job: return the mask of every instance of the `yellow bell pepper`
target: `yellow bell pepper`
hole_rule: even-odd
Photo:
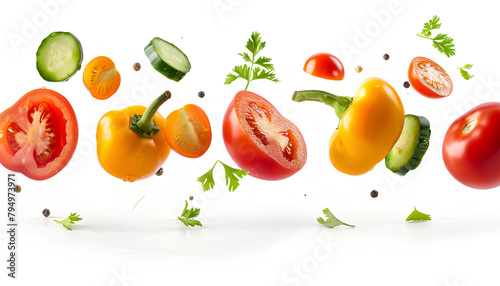
[[[369,171],[386,156],[397,141],[402,131],[405,113],[402,103],[397,93],[391,85],[379,78],[368,78],[361,85],[354,98],[337,96],[333,94],[316,90],[296,91],[292,97],[295,102],[308,101],[320,101],[334,108],[337,115],[341,121],[331,138],[329,153],[331,162],[336,169],[346,174],[353,175],[360,175]]]
[[[160,106],[172,96],[168,90],[155,100],[147,109],[143,106],[133,106],[120,110],[111,111],[105,114],[99,121],[96,135],[98,159],[102,167],[110,174],[125,181],[132,182],[152,176],[163,164],[166,160],[171,150],[165,138],[164,133],[166,129],[166,123],[164,117],[157,111]]]

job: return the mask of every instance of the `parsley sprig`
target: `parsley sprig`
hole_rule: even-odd
[[[317,218],[318,223],[328,228],[332,228],[336,227],[340,225],[345,225],[351,227],[356,227],[353,225],[351,225],[343,222],[337,219],[328,208],[324,208],[323,212],[327,219],[325,220],[321,217]]]
[[[454,56],[455,54],[453,39],[446,34],[438,33],[435,37],[431,37],[433,31],[431,30],[440,29],[442,23],[439,23],[440,19],[437,15],[434,15],[432,19],[425,23],[423,28],[421,32],[416,35],[423,38],[429,39],[433,41],[433,46],[448,57]]]
[[[458,68],[460,71],[460,73],[465,80],[468,80],[475,76],[470,74],[466,70],[472,69],[471,68],[474,66],[471,64],[466,64],[466,65],[462,67],[458,67]]]
[[[66,218],[61,221],[55,220],[54,221],[61,224],[64,227],[68,230],[72,231],[72,229],[71,225],[75,222],[81,221],[83,219],[76,213],[70,213],[70,215]]]
[[[188,209],[188,203],[186,199],[185,203],[185,207],[182,212],[178,219],[180,221],[187,227],[191,226],[192,227],[198,226],[202,227],[203,226],[199,220],[195,220],[194,218],[195,218],[199,215],[200,211],[200,209],[198,208],[194,208]]]
[[[240,78],[247,80],[246,91],[251,81],[259,79],[267,79],[275,82],[279,82],[274,72],[274,67],[271,63],[271,58],[262,56],[256,59],[257,54],[266,46],[266,42],[262,40],[259,32],[253,32],[245,47],[251,52],[251,56],[246,52],[242,53],[238,53],[245,61],[251,63],[250,67],[247,64],[235,66],[232,71],[235,73],[229,73],[226,77],[225,84],[230,84],[237,79]],[[258,65],[255,68],[254,65]]]
[[[420,221],[431,220],[431,216],[427,214],[425,214],[417,210],[415,206],[414,209],[414,210],[406,219],[406,221]]]
[[[248,171],[239,169],[233,168],[225,164],[219,160],[217,160],[211,169],[197,179],[202,185],[204,192],[214,188],[215,182],[213,176],[213,171],[218,162],[219,163],[222,164],[225,170],[226,185],[228,186],[228,191],[234,191],[239,185],[239,179],[245,176],[249,173]]]

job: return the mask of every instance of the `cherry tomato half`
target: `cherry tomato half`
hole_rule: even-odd
[[[64,168],[72,156],[77,144],[78,136],[78,127],[76,117],[72,107],[65,97],[54,91],[45,88],[33,90],[27,93],[12,106],[0,114],[0,163],[9,170],[22,173],[33,180],[43,180],[52,177]]]
[[[472,188],[483,189],[488,189],[500,186],[500,103],[496,102],[492,102],[479,105],[463,115],[451,124],[445,136],[442,151],[445,166],[453,177],[463,184]]]
[[[424,96],[431,98],[441,98],[449,96],[452,92],[453,88],[452,80],[444,69],[436,63],[431,60],[424,57],[415,57],[412,61],[410,65],[408,74],[411,85],[417,92]]]
[[[205,112],[199,107],[193,104],[189,104],[173,112],[166,118],[166,128],[165,137],[169,145],[174,151],[183,156],[191,158],[196,158],[202,156],[208,149],[211,143],[212,136],[210,122]]]
[[[310,57],[306,62],[303,69],[306,72],[314,76],[326,79],[333,80],[342,80],[344,77],[344,69],[343,65],[340,60],[336,57],[330,54],[326,53],[318,53]]]
[[[83,82],[85,86],[89,91],[94,98],[101,100],[106,99],[112,96],[118,89],[120,85],[121,81],[121,77],[119,73],[116,69],[113,61],[107,57],[103,56],[99,56],[90,61],[87,65],[84,70],[83,77]]]
[[[291,122],[282,116],[272,104],[262,97],[249,91],[239,91],[228,107],[223,122],[223,138],[229,154],[239,167],[248,171],[251,176],[267,180],[278,180],[286,178],[296,173],[306,164],[307,152],[304,139],[298,128]]]

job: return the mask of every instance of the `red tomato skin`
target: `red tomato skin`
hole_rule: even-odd
[[[45,180],[55,175],[65,167],[71,158],[77,145],[78,137],[78,126],[75,113],[71,105],[64,96],[50,89],[43,88],[33,90],[27,93],[22,97],[12,106],[0,114],[0,133],[5,136],[0,136],[0,163],[6,168],[14,172],[18,172],[33,180]],[[5,135],[7,129],[10,124],[26,120],[29,110],[32,106],[29,105],[38,102],[48,102],[55,111],[66,120],[66,124],[62,125],[66,134],[64,147],[58,157],[46,164],[42,167],[38,169],[34,159],[23,162],[20,157],[23,149],[19,150],[15,157],[10,148]]]
[[[235,101],[238,97],[253,96],[260,96],[248,91],[239,91],[231,102],[228,107],[223,120],[223,137],[226,148],[233,161],[242,169],[249,171],[249,175],[264,180],[279,180],[287,178],[298,172],[305,163],[306,158],[302,157],[301,167],[292,169],[283,167],[282,165],[271,157],[262,149],[258,146],[254,140],[241,125],[236,112]],[[297,128],[295,135],[303,140],[303,138]],[[283,120],[287,120],[277,113]],[[307,157],[307,152],[303,156]],[[302,141],[304,145],[305,150],[305,143]]]
[[[429,59],[422,57],[415,57],[410,64],[408,74],[409,81],[412,87],[420,94],[428,98],[436,99],[441,98],[447,97],[452,93],[453,89],[453,83],[444,69],[436,63]],[[415,62],[419,60],[424,60],[429,62],[436,66],[445,73],[450,82],[451,86],[449,94],[445,96],[441,96],[435,93],[423,84],[419,79],[415,68],[414,67]]]
[[[453,177],[463,184],[469,187],[479,189],[488,189],[500,186],[500,103],[496,102],[490,102],[479,105],[463,115],[451,124],[445,136],[442,149],[443,159],[446,167]],[[463,126],[477,118],[477,123],[473,129],[467,133],[462,132]]]
[[[330,54],[326,53],[318,53],[308,58],[308,59],[304,65],[303,70],[308,73],[314,76],[326,79],[333,80],[343,80],[345,72],[342,62],[336,57]]]

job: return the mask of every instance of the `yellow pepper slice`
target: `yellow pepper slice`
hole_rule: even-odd
[[[296,91],[292,97],[295,102],[308,101],[320,101],[334,108],[341,121],[338,127],[331,136],[329,152],[330,159],[334,167],[341,172],[351,175],[360,175],[369,171],[387,155],[400,136],[404,123],[404,109],[401,101],[397,93],[391,85],[379,78],[368,78],[361,85],[354,98],[337,96],[327,92],[312,90]]]

